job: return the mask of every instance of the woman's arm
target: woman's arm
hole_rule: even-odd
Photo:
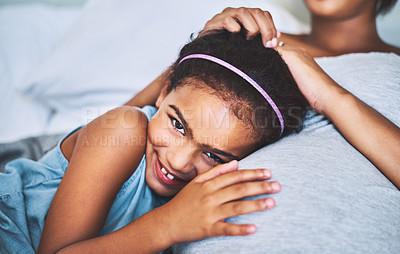
[[[123,105],[129,106],[144,107],[142,106],[149,105],[155,105],[155,103],[163,87],[169,84],[169,78],[170,68],[169,68],[165,71],[159,76],[154,80],[146,87],[127,102]]]
[[[345,138],[365,156],[379,169],[400,189],[400,128],[394,124],[372,108],[334,82],[317,64],[310,55],[301,49],[288,46],[278,48],[289,67],[301,90],[310,103],[316,110],[330,118]],[[240,23],[248,32],[248,36],[251,37],[261,32],[262,40],[267,47],[266,42],[278,37],[279,33],[274,26],[273,21],[269,13],[260,9],[240,8],[227,8],[222,12],[213,17],[205,26],[204,30],[221,29],[225,29],[231,32],[237,32],[241,30]],[[271,42],[267,45],[271,47]]]
[[[278,47],[278,49],[288,66],[301,91],[307,99],[311,106],[319,112],[329,118],[347,140],[376,166],[387,178],[391,180],[396,187],[400,190],[400,128],[382,115],[377,111],[340,86],[324,72],[309,54],[305,50],[288,46]]]
[[[345,138],[366,157],[400,190],[400,128],[394,124],[374,109],[362,101],[352,94],[346,91],[336,91],[324,103],[324,110],[322,113],[327,116],[331,120]]]

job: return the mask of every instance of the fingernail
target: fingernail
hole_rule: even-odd
[[[265,169],[264,172],[264,176],[269,178],[270,176],[271,178],[271,174],[272,175],[270,170]]]
[[[279,191],[281,187],[279,183],[277,182],[273,182],[272,184],[271,182],[271,187],[273,191]]]
[[[281,34],[281,32],[279,31],[277,31],[277,38],[280,38]]]
[[[266,207],[271,208],[274,206],[274,200],[270,199],[268,199],[265,201]]]
[[[247,233],[255,233],[256,231],[256,227],[255,226],[254,226],[247,227],[247,231],[246,229]]]
[[[274,49],[277,45],[277,38],[273,38],[272,41],[272,46]]]
[[[268,48],[271,48],[272,46],[272,41],[268,41],[266,44],[267,49]]]

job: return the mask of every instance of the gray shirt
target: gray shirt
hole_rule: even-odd
[[[209,238],[197,242],[174,245],[173,250],[177,253],[400,253],[400,191],[370,162],[344,139],[330,121],[320,115],[310,111],[305,122],[304,130],[298,134],[294,134],[260,150],[240,161],[240,168],[269,168],[273,175],[272,179],[280,182],[282,186],[281,192],[273,195],[277,203],[274,209],[228,219],[228,221],[238,223],[255,223],[258,231],[251,236]],[[400,126],[400,57],[394,54],[380,53],[342,55],[338,57],[320,58],[316,60],[325,71],[341,85],[384,115],[397,125]]]

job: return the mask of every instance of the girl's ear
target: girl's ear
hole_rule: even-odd
[[[170,86],[170,82],[167,82],[163,87],[160,94],[157,99],[155,104],[158,109],[162,103],[167,95],[168,93],[168,87]]]

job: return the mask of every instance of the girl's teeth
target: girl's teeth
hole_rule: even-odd
[[[174,176],[168,173],[165,168],[161,168],[162,173],[166,175],[169,179],[173,180],[174,178]]]
[[[168,173],[167,172],[167,177],[172,180],[173,178],[174,180],[174,176]]]

